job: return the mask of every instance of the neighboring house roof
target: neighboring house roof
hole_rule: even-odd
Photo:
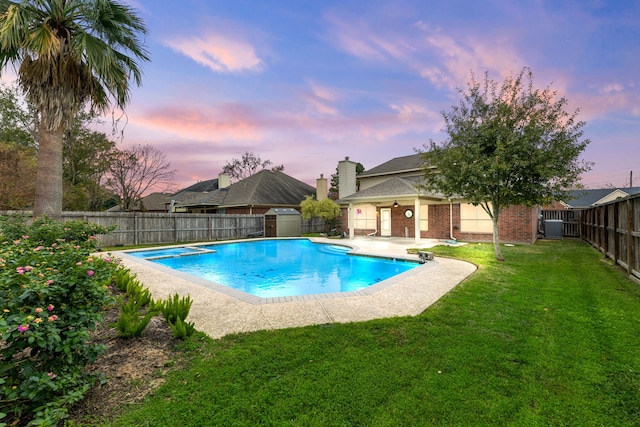
[[[214,191],[218,189],[218,178],[198,182],[190,186],[179,191],[174,195],[178,195],[184,192],[195,192],[199,193],[208,192]]]
[[[627,188],[616,188],[594,189],[574,190],[570,192],[570,198],[563,203],[572,208],[585,208],[615,200],[616,198],[621,198],[640,193],[640,187],[631,187]]]
[[[413,155],[398,157],[390,160],[384,163],[364,172],[357,177],[359,178],[380,175],[396,174],[416,171],[416,172],[420,171],[424,166],[422,153],[418,153]]]
[[[216,206],[222,208],[248,206],[298,206],[306,196],[315,194],[315,188],[290,176],[283,173],[269,170],[263,170],[226,188],[216,190],[208,192],[197,192],[184,190],[174,196],[177,207],[200,206]]]
[[[132,209],[132,211],[143,212],[159,212],[157,211],[166,212],[167,210],[167,204],[172,200],[172,195],[166,193],[156,192],[142,198]],[[116,205],[109,209],[108,208],[108,212],[121,212],[121,209],[119,205]]]
[[[170,202],[172,196],[169,194],[156,192],[142,198],[138,206],[140,211],[166,211],[167,209],[166,204]]]
[[[254,206],[299,205],[306,196],[315,194],[315,188],[282,172],[269,170],[263,170],[243,180],[233,184],[228,189],[228,193],[219,207]]]

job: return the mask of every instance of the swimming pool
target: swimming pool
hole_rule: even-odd
[[[263,239],[255,240],[152,250],[127,252],[128,254],[145,260],[262,298],[359,291],[419,266],[417,262],[403,260],[351,255],[347,253],[352,249],[345,246],[312,242],[307,239]]]

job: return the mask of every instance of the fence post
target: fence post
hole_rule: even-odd
[[[620,244],[618,241],[618,226],[620,223],[620,210],[618,209],[619,203],[615,203],[613,206],[613,263],[619,265],[620,255]]]
[[[628,198],[627,203],[627,271],[628,275],[632,275],[632,272],[635,261],[633,253],[633,241],[634,211],[633,200]]]
[[[138,226],[138,217],[135,212],[134,215],[134,245],[136,245],[136,247],[139,243]]]
[[[174,243],[177,243],[178,241],[178,235],[177,224],[177,220],[176,216],[173,216],[173,220],[174,238]]]

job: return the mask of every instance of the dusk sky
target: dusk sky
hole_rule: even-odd
[[[150,30],[146,42],[152,61],[144,65],[143,86],[133,90],[121,145],[152,144],[165,154],[175,172],[175,189],[217,177],[226,163],[248,151],[285,167],[284,172],[313,186],[322,173],[328,179],[345,156],[369,169],[395,157],[413,154],[431,140],[444,140],[442,113],[460,100],[457,88],[465,88],[472,72],[481,80],[486,72],[498,82],[528,66],[533,72],[536,88],[550,86],[569,100],[569,110],[581,109],[578,118],[587,122],[585,137],[591,140],[582,158],[595,163],[582,182],[588,187],[628,186],[631,170],[635,187],[640,185],[640,2],[636,0],[515,1],[509,0],[438,1],[424,0],[367,1],[212,0],[127,0]]]

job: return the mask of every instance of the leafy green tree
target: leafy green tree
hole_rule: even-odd
[[[317,200],[312,196],[307,196],[301,203],[301,215],[304,220],[308,220],[314,217],[318,217],[324,220],[325,233],[334,228],[335,228],[336,219],[340,216],[341,212],[339,205],[330,199]]]
[[[240,159],[234,158],[223,167],[223,172],[228,174],[232,182],[236,182],[245,179],[259,171],[265,169],[273,164],[270,160],[263,161],[259,155],[249,152],[245,152]],[[272,167],[272,170],[282,172],[284,169],[284,165]]]
[[[424,188],[440,192],[450,197],[460,197],[482,207],[492,219],[495,252],[497,260],[504,260],[499,244],[498,222],[501,211],[508,206],[545,204],[567,196],[567,191],[578,183],[580,174],[590,169],[590,165],[578,158],[590,141],[583,138],[584,121],[577,121],[578,110],[572,113],[566,112],[567,100],[548,87],[543,90],[534,89],[532,72],[525,67],[518,75],[507,77],[500,87],[486,75],[484,83],[478,83],[473,76],[466,91],[460,90],[462,100],[448,112],[443,112],[448,138],[439,145],[432,141],[424,154],[425,165]]]
[[[29,147],[33,148],[37,146],[37,113],[25,103],[22,99],[19,89],[16,85],[8,86],[4,84],[0,86],[0,142],[9,143],[24,147]]]
[[[81,108],[88,104],[97,111],[106,113],[112,100],[122,110],[129,101],[130,77],[139,85],[141,81],[141,70],[137,61],[145,61],[149,59],[141,37],[146,34],[146,27],[131,8],[111,0],[30,0],[18,1],[0,0],[0,69],[5,69],[8,64],[18,65],[18,80],[28,100],[39,113],[39,141],[34,216],[48,215],[58,219],[62,211],[63,188],[62,145],[64,131]]]
[[[113,194],[101,185],[104,180],[116,151],[115,142],[109,140],[105,134],[91,130],[89,126],[97,120],[94,116],[86,112],[80,112],[74,120],[72,125],[65,133],[63,141],[63,172],[64,186],[63,209],[68,210],[87,210],[94,211],[103,209],[106,203],[114,198]]]

